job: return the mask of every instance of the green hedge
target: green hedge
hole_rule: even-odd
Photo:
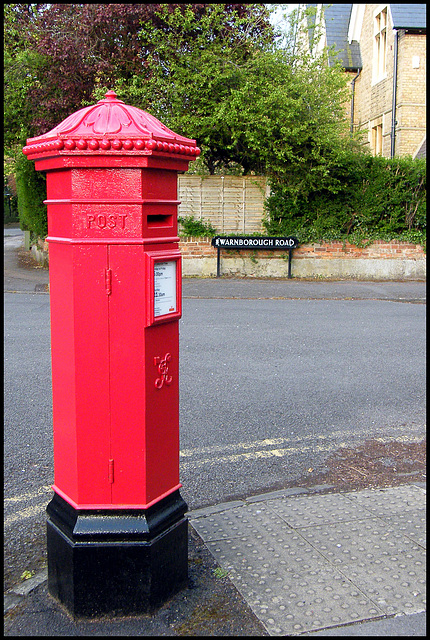
[[[16,163],[16,180],[18,199],[18,209],[21,229],[25,230],[29,230],[34,238],[46,236],[48,232],[47,223],[47,207],[43,202],[46,198],[46,178],[44,174],[35,170],[34,161],[29,161],[24,154],[19,154]]]
[[[269,235],[295,235],[301,243],[311,243],[335,240],[347,241],[362,246],[378,239],[407,241],[425,246],[426,234],[426,160],[407,157],[390,159],[355,153],[348,155],[330,170],[334,186],[331,191],[325,190],[306,191],[297,181],[288,178],[288,174],[270,182],[271,194],[265,204],[266,210],[265,229]]]

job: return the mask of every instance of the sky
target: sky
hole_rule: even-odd
[[[273,26],[280,26],[284,33],[288,31],[288,21],[284,20],[284,15],[289,13],[295,9],[297,9],[299,5],[297,4],[266,4],[266,6],[271,8],[275,7],[276,8],[275,12],[271,16],[271,22]]]
[[[283,22],[283,14],[288,13],[297,8],[299,6],[296,4],[278,4],[274,5],[272,4],[268,4],[265,6],[273,7],[277,7],[276,12],[272,16],[272,23],[275,24],[279,22],[279,21]]]

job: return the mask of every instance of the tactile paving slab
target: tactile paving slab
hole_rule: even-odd
[[[267,574],[262,571],[239,573],[233,566],[230,570],[231,579],[271,635],[292,635],[367,619],[381,617],[384,613],[348,580],[338,572],[330,567],[307,571],[283,572],[281,568],[273,569]],[[223,541],[221,547],[227,544]],[[218,543],[211,543],[214,547]]]
[[[387,525],[381,519],[374,518],[352,523],[341,523],[300,529],[300,533],[344,575],[371,598],[373,602],[387,614],[414,613],[425,610],[425,550],[410,539]]]
[[[422,509],[425,504],[426,492],[425,490],[415,485],[405,485],[393,488],[393,487],[383,489],[372,489],[353,492],[343,495],[358,505],[368,510],[375,516],[390,516],[397,513],[403,514],[408,511],[414,511],[417,509]]]
[[[422,508],[416,508],[412,513],[408,512],[400,514],[395,514],[391,516],[384,516],[384,521],[390,526],[395,528],[424,548],[426,548],[426,510]]]
[[[285,520],[290,526],[295,527],[314,525],[333,522],[346,521],[368,517],[372,515],[366,508],[352,501],[345,494],[328,494],[324,495],[314,495],[310,500],[310,496],[272,500],[267,501],[267,505]]]
[[[190,522],[205,542],[220,566],[227,571],[232,581],[271,635],[296,635],[365,620],[370,620],[398,613],[412,613],[425,610],[425,554],[423,528],[425,492],[415,487],[398,487],[390,491],[368,491],[337,494],[268,497],[266,501],[227,504],[222,511],[209,510],[195,518],[190,514]]]

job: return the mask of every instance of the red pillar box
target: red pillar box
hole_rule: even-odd
[[[187,578],[187,507],[179,492],[179,348],[178,325],[181,314],[181,262],[177,233],[177,177],[200,152],[194,141],[177,135],[148,113],[125,104],[110,90],[98,104],[79,110],[42,137],[29,139],[23,151],[47,177],[48,237],[49,242],[55,493],[48,507],[48,588],[75,616],[92,616],[105,613],[126,614],[149,611],[181,586]]]

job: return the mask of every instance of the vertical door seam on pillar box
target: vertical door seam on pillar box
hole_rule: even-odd
[[[146,286],[144,268],[144,254],[143,245],[117,244],[109,246],[109,266],[112,271],[112,293],[109,297],[109,341],[110,419],[110,456],[114,461],[114,481],[111,485],[113,506],[139,504],[146,504],[146,437],[144,417],[146,401],[145,378],[145,350],[144,339]]]
[[[110,248],[107,244],[106,267],[108,274],[109,272],[110,286],[106,292],[107,296],[107,319],[108,345],[107,349],[108,355],[108,390],[109,406],[108,410],[109,420],[109,459],[106,461],[107,467],[106,471],[107,475],[107,480],[110,484],[110,503],[113,504],[114,462],[112,448],[112,418],[111,395],[112,390],[111,387],[111,306],[110,302],[112,294],[113,284],[113,276],[110,264]]]
[[[108,305],[105,287],[105,274],[107,262],[107,251],[105,245],[82,246],[74,243],[72,252],[73,268],[72,291],[74,343],[74,373],[76,384],[75,396],[73,400],[76,406],[76,420],[75,424],[77,445],[79,456],[76,470],[78,486],[76,495],[68,497],[79,506],[98,504],[109,504],[111,491],[106,483],[107,475],[107,459],[109,455],[109,411],[108,326]],[[52,400],[58,403],[67,403],[72,400],[65,395]],[[66,456],[62,463],[62,468],[67,477],[69,464]],[[62,481],[57,487],[63,491]],[[60,461],[56,458],[57,468]]]

